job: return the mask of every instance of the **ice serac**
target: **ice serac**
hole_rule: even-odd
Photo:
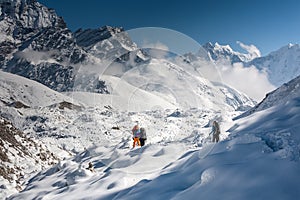
[[[49,87],[58,91],[65,91],[71,88],[74,77],[75,64],[85,60],[86,54],[76,43],[72,33],[66,26],[64,20],[56,15],[55,11],[44,6],[34,0],[19,0],[15,1],[3,0],[1,2],[0,31],[0,63],[3,70],[23,76],[39,82]]]

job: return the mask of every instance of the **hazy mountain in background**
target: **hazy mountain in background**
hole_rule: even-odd
[[[286,83],[300,75],[300,67],[299,69],[300,61],[300,48],[299,44],[289,44],[277,50],[272,52],[266,56],[258,58],[255,59],[245,64],[248,66],[254,65],[256,67],[260,70],[266,72],[270,81],[274,86],[278,87],[285,83]]]
[[[278,87],[285,83],[289,82],[291,79],[295,78],[300,74],[300,70],[299,66],[300,62],[300,46],[297,44],[289,44],[277,50],[272,52],[265,56],[260,56],[260,54],[255,52],[241,53],[233,51],[229,45],[221,45],[217,43],[213,44],[212,43],[208,43],[202,46],[207,52],[208,58],[216,64],[225,65],[228,63],[233,64],[238,63],[242,63],[244,67],[249,67],[254,66],[260,71],[266,74],[271,84]],[[201,54],[200,57],[204,57]]]

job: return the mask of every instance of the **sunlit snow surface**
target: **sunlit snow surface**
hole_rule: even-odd
[[[33,81],[0,71],[0,115],[11,122],[19,129],[58,156],[61,160],[58,164],[45,170],[35,161],[25,158],[19,159],[20,155],[6,144],[5,149],[15,157],[9,165],[22,168],[26,176],[19,194],[16,189],[16,176],[10,181],[0,179],[0,200],[12,194],[9,199],[162,199],[299,199],[300,172],[299,161],[299,112],[300,102],[297,87],[291,86],[296,90],[286,90],[289,95],[279,90],[279,96],[265,102],[267,110],[260,111],[234,122],[231,119],[255,104],[250,98],[219,82],[226,77],[221,77],[213,65],[202,65],[202,61],[193,65],[168,61],[164,56],[149,60],[125,34],[99,43],[81,44],[86,47],[85,51],[77,46],[71,32],[64,28],[65,24],[52,10],[45,9],[38,4],[28,9],[20,0],[12,2],[9,12],[22,7],[15,15],[22,34],[48,27],[57,23],[60,39],[53,44],[55,51],[35,52],[30,47],[39,46],[44,47],[43,38],[48,39],[44,34],[39,35],[33,34],[37,37],[42,36],[40,41],[25,35],[26,44],[13,39],[14,22],[4,21],[0,23],[0,41],[20,45],[25,48],[21,53],[9,52],[23,59],[17,59],[9,65],[20,64],[19,69],[26,75],[22,62],[37,65],[45,62],[45,66],[60,63],[61,54],[68,61],[77,63],[88,52],[88,62],[78,70],[74,85],[86,89],[99,81],[99,73],[110,94],[96,94],[77,91],[61,94]],[[283,83],[289,77],[297,76],[299,70],[297,52],[299,45],[289,46],[267,56],[255,59],[249,65],[255,64],[258,69],[271,75],[270,80],[275,85]],[[239,75],[227,77],[235,86],[246,83],[253,92],[261,91],[263,83],[250,74],[260,74],[255,67],[245,68],[240,64],[231,67],[223,73]],[[135,51],[129,61],[136,55],[142,60],[139,66],[112,66],[119,63],[110,63],[105,65],[102,58],[118,58],[128,51]],[[145,146],[132,149],[131,129],[136,121],[147,130],[148,139]],[[221,142],[217,144],[212,143],[209,134],[211,120],[219,120],[221,128]],[[216,45],[221,55],[229,53],[229,57],[235,54],[229,46]],[[205,71],[212,72],[212,76],[218,76],[212,83],[203,76]],[[70,52],[79,51],[78,59],[69,60]],[[90,161],[95,167],[95,173],[86,169]],[[61,89],[64,83],[62,78],[55,88]],[[253,59],[240,55],[244,61]],[[33,69],[30,73],[44,73]],[[108,32],[113,31],[111,27],[106,27]],[[244,72],[243,76],[233,71]],[[79,71],[83,70],[83,76],[79,76]],[[60,50],[56,52],[56,43]],[[89,79],[94,76],[96,81]],[[287,66],[293,66],[291,71]],[[22,105],[17,109],[16,104]]]
[[[292,99],[286,103],[253,114],[236,122],[230,119],[237,114],[226,105],[226,112],[220,112],[206,107],[179,109],[171,108],[163,110],[129,111],[107,107],[105,102],[95,103],[101,100],[97,95],[87,93],[76,100],[76,94],[63,95],[52,91],[34,82],[23,79],[18,80],[19,84],[14,82],[14,76],[1,72],[2,78],[1,86],[3,95],[2,101],[7,102],[18,100],[31,107],[18,109],[2,106],[1,111],[24,131],[44,143],[48,148],[62,159],[58,164],[49,169],[41,171],[34,175],[23,186],[24,191],[13,195],[8,199],[166,199],[217,199],[221,197],[225,199],[297,199],[300,194],[297,188],[300,184],[299,147],[299,123],[300,100],[296,98]],[[148,139],[145,146],[132,149],[132,140],[130,131],[136,120],[141,126],[146,128]],[[216,118],[220,121],[221,129],[221,142],[217,144],[211,143],[209,122]],[[65,109],[59,108],[62,101],[69,101],[81,108]],[[89,161],[94,164],[95,172],[91,172],[87,169]],[[115,94],[132,87],[124,84],[122,90],[117,90]],[[163,102],[158,95],[152,101]],[[17,88],[14,94],[9,93],[11,87]],[[145,96],[151,98],[147,93],[142,91]],[[33,97],[37,94],[40,98]]]
[[[52,168],[41,172],[30,180],[25,190],[10,199],[32,199],[36,198],[49,199],[169,199],[218,199],[220,196],[225,199],[297,199],[300,194],[298,187],[300,183],[299,144],[298,124],[299,120],[300,100],[296,99],[285,105],[258,113],[237,122],[232,135],[227,139],[215,145],[209,142],[200,147],[191,148],[188,142],[150,143],[141,148],[130,149],[130,138],[123,137],[121,141],[115,145],[95,146],[88,149],[72,158],[64,160]],[[89,161],[95,165],[95,173],[91,172],[86,169]],[[149,138],[154,137],[150,134]]]
[[[51,169],[40,172],[29,181],[24,191],[11,197],[11,199],[105,199],[217,199],[221,196],[226,199],[297,199],[300,194],[298,187],[300,183],[299,146],[299,123],[300,100],[296,99],[287,104],[266,110],[237,121],[235,126],[231,129],[232,135],[228,138],[215,145],[207,140],[202,141],[204,146],[191,142],[193,135],[188,135],[185,139],[180,133],[190,133],[188,129],[189,125],[178,120],[187,118],[175,118],[169,117],[168,123],[157,125],[152,121],[140,114],[125,117],[139,118],[148,121],[147,127],[149,131],[149,139],[144,147],[131,149],[131,138],[128,132],[115,130],[110,132],[110,141],[101,141],[107,144],[96,145],[70,158],[62,161]],[[208,130],[202,129],[200,120],[199,131],[205,133],[197,139],[207,137]],[[90,172],[87,168],[88,162],[92,162],[95,167],[95,172]],[[181,130],[175,131],[176,123],[181,123]],[[175,133],[172,140],[166,136],[172,134],[172,129]],[[172,127],[168,132],[166,126],[167,124]]]

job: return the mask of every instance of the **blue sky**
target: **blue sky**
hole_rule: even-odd
[[[234,50],[241,51],[236,41],[240,41],[248,45],[252,44],[258,47],[262,54],[265,55],[289,43],[300,43],[300,1],[296,0],[193,0],[178,1],[160,0],[151,0],[147,1],[137,0],[86,0],[82,1],[66,0],[37,0],[42,4],[55,9],[58,15],[64,18],[69,28],[74,31],[80,28],[97,28],[105,25],[118,26],[124,27],[126,30],[143,27],[161,27],[175,30],[185,34],[202,44],[209,42],[217,42],[221,44],[230,44]]]

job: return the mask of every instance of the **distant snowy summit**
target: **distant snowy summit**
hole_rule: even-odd
[[[285,83],[286,83],[300,75],[300,44],[289,44],[265,56],[261,56],[259,51],[256,47],[252,45],[248,46],[240,42],[238,42],[241,47],[248,51],[248,53],[242,53],[234,51],[229,45],[221,45],[217,43],[213,44],[209,42],[201,46],[207,51],[207,58],[218,65],[219,64],[228,64],[242,63],[245,67],[249,67],[254,66],[260,71],[267,74],[268,79],[272,85],[278,87]],[[194,61],[197,56],[204,57],[203,53],[198,55],[194,55]]]
[[[252,60],[258,57],[260,57],[260,53],[257,49],[256,53],[255,51],[250,51],[247,53],[242,53],[234,51],[229,45],[221,45],[218,43],[212,44],[210,41],[202,46],[207,52],[208,55],[211,60],[215,62],[226,61],[230,62],[231,64],[239,62],[247,62]],[[243,45],[241,42],[240,45]]]
[[[298,44],[289,44],[285,46],[284,46],[278,50],[272,52],[266,56],[257,58],[245,64],[248,66],[254,65],[256,67],[260,70],[264,71],[268,74],[268,78],[269,80],[273,85],[278,87],[285,83],[286,83],[300,75],[300,45]]]

